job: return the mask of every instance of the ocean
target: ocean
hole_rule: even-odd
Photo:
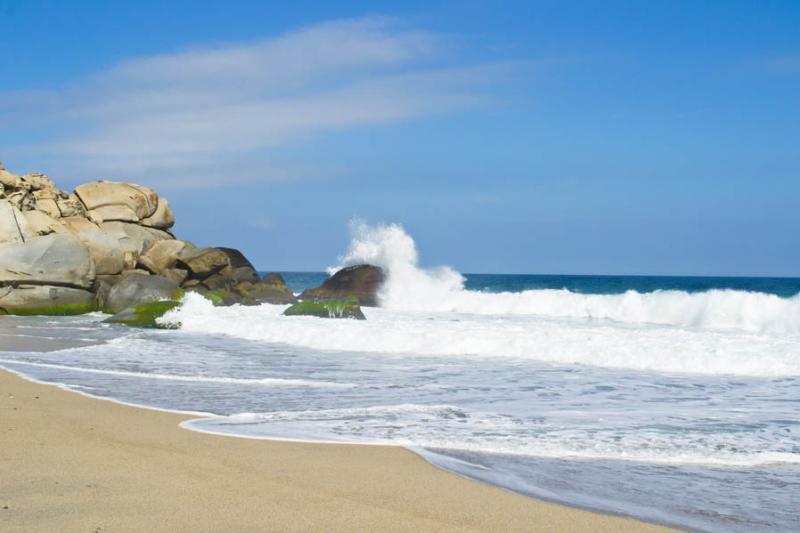
[[[137,330],[102,323],[103,314],[74,317],[3,317],[17,335],[87,342],[86,346],[47,352],[1,352],[0,365],[25,375],[91,395],[149,407],[212,414],[185,423],[187,429],[246,437],[401,445],[410,448],[442,468],[535,497],[699,531],[800,531],[800,279],[679,277],[461,274],[449,267],[420,268],[414,240],[398,226],[362,227],[338,265],[368,262],[384,267],[388,273],[379,308],[365,308],[366,321],[280,316],[284,306],[216,307],[197,295],[187,295],[182,305],[164,318],[181,326],[175,330]],[[284,277],[295,292],[320,283],[329,274],[285,272]]]

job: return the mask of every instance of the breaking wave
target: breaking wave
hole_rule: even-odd
[[[373,226],[359,223],[352,226],[353,237],[348,253],[341,258],[341,266],[369,263],[383,267],[388,277],[379,296],[382,308],[395,311],[428,312],[447,312],[488,315],[533,315],[544,317],[595,319],[637,324],[653,324],[710,329],[732,329],[740,331],[800,335],[800,295],[785,299],[771,294],[733,290],[713,290],[696,293],[672,290],[643,293],[630,290],[622,294],[582,294],[563,289],[532,290],[497,293],[465,290],[463,276],[450,267],[424,268],[419,266],[416,244],[399,224]]]

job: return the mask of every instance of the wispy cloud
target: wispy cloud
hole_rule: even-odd
[[[25,129],[38,132],[37,140],[15,148],[37,153],[40,158],[80,179],[104,177],[152,182],[156,175],[159,187],[201,186],[228,183],[231,179],[267,181],[293,179],[307,170],[275,163],[278,147],[338,130],[389,123],[460,110],[486,102],[493,82],[514,70],[509,64],[460,64],[447,61],[447,43],[435,33],[400,29],[393,20],[380,18],[365,18],[324,23],[252,43],[231,43],[130,60],[78,81],[66,89],[49,92],[0,94],[0,130]]]

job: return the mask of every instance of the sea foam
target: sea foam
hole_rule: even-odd
[[[622,294],[582,294],[564,290],[535,290],[496,293],[465,290],[463,276],[450,267],[421,268],[418,263],[418,254],[414,240],[397,224],[374,226],[358,223],[352,226],[353,236],[349,251],[341,259],[341,265],[327,269],[332,272],[343,266],[365,263],[381,266],[387,274],[387,280],[379,295],[382,307],[394,311],[448,312],[490,315],[534,315],[544,317],[564,317],[588,319],[602,319],[635,324],[656,324],[714,329],[731,329],[752,332],[766,332],[782,334],[800,334],[800,295],[785,299],[771,294],[732,290],[713,290],[697,293],[678,291],[660,291],[641,293],[630,290]]]

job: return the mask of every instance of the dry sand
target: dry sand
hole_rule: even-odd
[[[571,531],[666,531],[658,526],[534,500],[440,470],[408,450],[398,447],[272,442],[202,434],[177,427],[188,416],[139,408],[93,399],[50,386],[33,383],[0,369],[0,529],[4,531],[80,532],[231,531]]]

